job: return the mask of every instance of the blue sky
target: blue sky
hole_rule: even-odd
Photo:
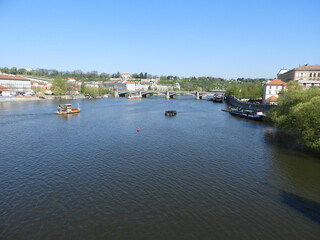
[[[112,0],[71,1],[65,0],[44,1],[40,0],[0,0],[0,67],[23,67],[55,69],[61,71],[70,70],[96,71],[109,73],[122,72],[146,72],[159,75],[198,76],[210,76],[228,78],[249,77],[254,78],[263,77],[270,78],[275,77],[280,68],[293,68],[303,64],[320,64],[320,0],[218,0],[169,0],[156,1],[146,0]]]

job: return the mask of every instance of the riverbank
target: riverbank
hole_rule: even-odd
[[[60,96],[50,95],[46,95],[42,96],[16,96],[4,97],[0,97],[0,103],[3,102],[20,102],[29,101],[46,100],[66,100],[83,99],[87,99],[91,98],[90,96],[80,95],[64,95]]]
[[[36,96],[12,96],[8,97],[0,97],[0,103],[3,102],[9,102],[26,101],[31,101],[40,100],[40,98]]]
[[[276,106],[277,105],[263,104],[259,104],[242,101],[238,100],[235,96],[231,96],[229,94],[226,98],[226,102],[227,104],[235,107],[239,107],[241,108],[253,110],[267,112]]]

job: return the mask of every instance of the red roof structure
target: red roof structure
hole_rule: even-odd
[[[20,80],[29,81],[28,79],[20,76],[10,75],[0,74],[0,79],[16,80]]]
[[[272,102],[276,102],[278,98],[274,96],[272,96],[266,99],[265,100],[265,101]]]
[[[7,88],[1,85],[0,86],[0,91],[9,91]]]
[[[266,83],[266,85],[284,85],[285,87],[286,83],[281,80],[276,78],[277,79],[275,79],[271,81]]]

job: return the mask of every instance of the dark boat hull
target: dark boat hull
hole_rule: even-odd
[[[178,113],[176,111],[170,110],[165,112],[165,116],[174,116]]]
[[[263,120],[263,116],[261,115],[255,115],[247,114],[240,112],[230,111],[229,113],[232,115],[240,117],[249,119],[258,121],[262,121]]]

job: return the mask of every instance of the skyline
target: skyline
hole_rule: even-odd
[[[318,11],[320,4],[318,0],[296,1],[274,1],[247,0],[237,1],[227,0],[223,2],[202,0],[196,1],[165,1],[153,3],[145,0],[117,2],[94,0],[89,3],[85,1],[66,1],[58,0],[51,3],[44,1],[1,0],[0,5],[0,26],[1,30],[0,47],[0,67],[36,68],[55,69],[62,71],[71,71],[80,69],[85,72],[94,71],[110,73],[121,72],[147,72],[154,75],[201,76],[209,76],[225,78],[274,78],[281,68],[291,69],[306,64],[319,64],[320,51],[318,45],[320,34],[317,28],[320,18]]]

